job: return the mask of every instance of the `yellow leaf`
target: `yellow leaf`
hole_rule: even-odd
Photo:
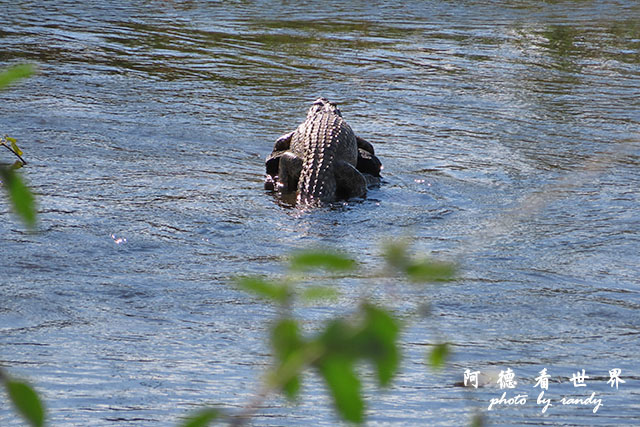
[[[17,145],[16,140],[15,138],[9,137],[7,135],[6,140],[8,140],[9,141],[14,152],[19,156],[21,156],[23,153]]]

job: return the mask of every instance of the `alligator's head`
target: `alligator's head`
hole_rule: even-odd
[[[318,98],[312,105],[309,110],[307,117],[309,118],[319,113],[326,113],[335,114],[342,117],[341,113],[336,103],[331,102],[325,98]]]

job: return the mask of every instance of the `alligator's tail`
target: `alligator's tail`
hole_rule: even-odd
[[[298,185],[298,203],[311,204],[319,202],[328,202],[335,200],[337,187],[334,166],[337,151],[345,136],[341,134],[346,130],[338,123],[342,120],[339,116],[332,114],[323,114],[320,118],[313,120],[311,125],[305,131],[305,155]]]

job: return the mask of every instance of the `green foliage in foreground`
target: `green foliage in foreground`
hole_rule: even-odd
[[[4,147],[19,159],[11,165],[0,164],[0,183],[5,189],[14,210],[27,226],[31,227],[35,226],[36,214],[34,199],[32,193],[23,182],[16,170],[27,164],[22,157],[22,150],[18,147],[16,139],[6,136],[0,138],[0,147]],[[20,415],[32,426],[39,427],[44,425],[44,411],[43,406],[37,394],[27,383],[12,378],[0,367],[0,382],[4,386],[7,396]],[[0,90],[19,80],[32,74],[34,68],[30,65],[18,65],[0,72]]]
[[[36,217],[35,200],[33,195],[29,189],[24,183],[19,174],[11,167],[0,165],[0,181],[8,196],[14,211],[22,220],[27,226],[31,228],[35,227],[36,221]]]
[[[43,406],[38,396],[31,386],[26,383],[9,377],[5,372],[0,369],[0,381],[4,385],[7,395],[17,411],[32,427],[40,427],[44,425],[44,411]]]
[[[320,251],[301,251],[294,254],[290,257],[290,269],[293,271],[308,271],[313,269],[322,268],[331,271],[347,271],[354,270],[356,266],[356,261],[345,255],[329,251]]]
[[[31,76],[33,74],[34,70],[33,66],[29,64],[20,64],[11,67],[5,70],[0,72],[0,90],[5,88],[21,79]]]
[[[296,286],[296,281],[290,277],[276,281],[258,277],[240,277],[235,280],[236,287],[281,307],[281,314],[270,329],[270,341],[274,360],[265,380],[263,395],[255,402],[248,405],[242,413],[231,415],[212,409],[203,411],[185,420],[181,427],[207,426],[213,421],[226,419],[235,425],[243,424],[253,416],[264,399],[274,392],[279,392],[294,402],[299,396],[303,372],[313,371],[323,378],[338,414],[343,420],[356,423],[364,423],[366,405],[362,393],[360,372],[356,367],[365,361],[373,368],[379,386],[389,386],[399,369],[401,360],[399,341],[401,324],[391,311],[364,299],[350,315],[333,318],[325,325],[310,333],[305,334],[298,320],[293,317],[291,308],[297,299],[309,301],[328,298],[335,299],[338,294],[334,287],[318,285],[306,287]],[[454,278],[455,265],[422,259],[416,259],[409,254],[407,241],[385,245],[384,255],[387,265],[387,271],[398,273],[413,282],[422,283],[442,282]],[[332,274],[343,273],[354,273],[358,263],[347,255],[325,250],[312,250],[295,253],[289,259],[289,271],[294,278],[302,272],[320,269]],[[437,344],[426,358],[432,369],[439,369],[443,367],[450,352],[449,344]]]
[[[215,409],[207,408],[190,417],[183,422],[182,427],[204,427],[209,425],[214,421],[220,417],[220,412]]]
[[[374,366],[380,385],[387,386],[397,371],[400,357],[397,342],[399,327],[397,322],[388,312],[369,303],[364,303],[358,310],[354,319],[338,318],[331,321],[322,329],[310,337],[304,337],[296,320],[289,318],[284,318],[278,321],[271,331],[271,344],[274,351],[275,365],[269,377],[269,386],[275,389],[281,389],[289,399],[295,399],[298,395],[301,380],[300,375],[305,368],[311,368],[323,377],[333,398],[339,414],[346,420],[354,422],[363,422],[364,406],[361,394],[360,380],[354,368],[361,361],[368,361]]]
[[[275,357],[274,365],[267,378],[267,387],[275,391],[281,391],[291,400],[296,399],[300,390],[301,374],[306,369],[312,369],[325,380],[338,412],[346,421],[363,422],[365,404],[362,398],[360,380],[355,370],[356,365],[362,361],[368,361],[374,366],[380,386],[387,386],[397,371],[400,358],[397,342],[400,325],[389,312],[365,301],[351,317],[333,319],[322,329],[308,337],[303,334],[298,322],[287,312],[276,322],[271,331],[271,344]],[[308,271],[314,269],[323,269],[333,272],[355,270],[356,262],[347,256],[329,251],[306,251],[294,254],[290,259],[290,271]],[[287,308],[295,298],[295,287],[289,280],[279,284],[255,277],[243,277],[236,281],[237,286],[246,291]],[[299,295],[304,298],[316,298],[335,297],[335,290],[329,287],[315,286]]]
[[[315,285],[299,293],[292,278],[277,282],[255,277],[245,277],[236,279],[236,285],[241,289],[282,307],[281,315],[271,327],[270,338],[274,361],[265,378],[264,391],[255,401],[249,403],[240,414],[228,414],[215,408],[205,408],[184,420],[180,427],[205,427],[216,421],[226,420],[235,425],[243,424],[253,417],[264,399],[274,393],[283,393],[290,401],[299,398],[302,376],[305,371],[311,370],[323,378],[338,414],[344,420],[356,423],[364,423],[366,404],[362,395],[361,376],[357,366],[366,361],[373,368],[378,384],[383,387],[389,386],[399,370],[401,358],[399,343],[401,324],[392,312],[365,299],[361,302],[352,314],[330,319],[326,325],[306,335],[291,312],[291,306],[296,299],[336,298],[337,293],[333,288]],[[44,426],[44,410],[39,398],[32,388],[25,383],[10,378],[0,369],[0,377],[15,408],[32,426]],[[438,264],[438,269],[423,269],[418,277],[412,277],[413,265],[427,265],[425,261],[413,261],[406,252],[406,245],[396,245],[386,247],[385,256],[388,267],[401,272],[413,281],[431,282],[444,280],[443,271],[451,278],[455,270],[453,265]],[[333,272],[354,270],[358,264],[350,258],[333,252],[319,251],[308,251],[290,257],[290,271],[297,272],[320,268]],[[448,344],[437,344],[426,358],[433,369],[441,369],[450,353]]]
[[[428,359],[430,366],[435,369],[439,369],[443,368],[446,361],[450,353],[449,345],[447,343],[443,343],[435,346],[429,354]]]
[[[409,242],[405,240],[390,242],[384,247],[384,255],[389,266],[394,270],[403,274],[413,282],[419,283],[445,282],[453,279],[456,271],[455,265],[451,263],[431,260],[426,258],[420,259],[413,258],[409,254],[408,248]]]
[[[0,163],[0,180],[7,193],[8,197],[13,209],[27,226],[33,228],[36,222],[36,214],[34,198],[31,192],[25,184],[16,170],[27,164],[22,157],[22,152],[18,146],[16,140],[10,136],[0,137],[0,146],[5,148],[18,158],[12,165],[7,165]],[[33,74],[33,66],[26,64],[20,64],[12,67],[4,71],[0,72],[0,90],[21,79],[29,76]]]

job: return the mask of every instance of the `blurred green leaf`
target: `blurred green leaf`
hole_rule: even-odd
[[[278,284],[266,281],[258,277],[240,277],[235,279],[236,285],[240,288],[255,295],[283,304],[287,302],[291,294],[289,287],[285,284]]]
[[[453,279],[456,272],[456,268],[454,264],[445,262],[426,260],[422,260],[409,263],[405,270],[410,280],[417,282],[435,282],[448,281]]]
[[[18,80],[23,78],[28,77],[33,74],[33,66],[26,64],[22,64],[20,65],[16,65],[0,73],[0,91],[12,83]]]
[[[27,226],[33,228],[36,222],[36,213],[34,196],[28,188],[23,182],[19,175],[11,167],[7,167],[0,165],[0,177],[5,188],[8,194],[14,210]]]
[[[305,288],[301,295],[301,297],[304,301],[311,302],[322,300],[337,300],[339,294],[334,288],[326,286],[310,286],[312,287]]]
[[[449,263],[429,260],[428,259],[418,260],[413,260],[408,251],[409,247],[409,240],[400,240],[386,243],[383,249],[383,255],[388,265],[393,268],[407,275],[411,281],[424,283],[445,281],[452,280],[456,272],[456,267],[453,263]]]
[[[326,381],[334,398],[337,410],[344,419],[355,422],[361,422],[364,416],[364,404],[361,397],[360,384],[353,367],[360,359],[368,359],[373,362],[381,385],[387,385],[398,370],[399,354],[397,343],[399,328],[395,319],[385,310],[370,304],[362,305],[363,315],[357,324],[343,319],[335,319],[330,322],[318,338],[318,342],[324,349],[324,354],[314,363]]]
[[[181,427],[205,427],[209,426],[211,422],[219,418],[221,414],[219,410],[209,408],[202,410],[192,416],[187,417],[181,425]]]
[[[271,332],[271,342],[277,361],[277,374],[287,378],[278,378],[285,381],[282,385],[282,390],[289,399],[294,399],[298,394],[300,387],[300,379],[298,370],[304,367],[303,363],[296,364],[290,363],[293,358],[301,356],[302,349],[305,344],[299,333],[298,323],[292,319],[281,319],[274,327]],[[289,372],[283,372],[285,365],[289,370],[294,366],[295,371]]]
[[[15,171],[16,170],[22,168],[24,165],[22,161],[18,160],[17,160],[10,166],[9,167],[10,169]]]
[[[37,427],[43,426],[44,422],[44,410],[41,402],[37,394],[30,386],[23,382],[8,379],[4,382],[10,399],[20,413],[32,426]]]
[[[449,344],[445,343],[434,345],[428,357],[429,363],[432,368],[437,370],[442,368],[445,364],[448,357],[450,354]]]
[[[326,353],[331,354],[335,352],[339,353],[348,354],[355,358],[358,353],[354,346],[353,336],[354,334],[352,326],[348,322],[341,318],[331,320],[319,337],[319,341],[325,349]]]
[[[332,271],[346,271],[354,269],[356,266],[356,261],[345,255],[330,251],[320,250],[308,250],[293,255],[290,260],[291,269],[295,271],[304,271],[314,269],[323,268]]]
[[[294,400],[298,396],[301,384],[300,381],[300,375],[294,376],[283,384],[282,389],[286,397],[290,400]]]
[[[483,416],[481,416],[483,415],[478,413],[473,415],[470,426],[473,427],[482,427],[485,425]]]
[[[370,304],[367,304],[363,307],[366,313],[364,329],[356,340],[361,340],[364,352],[363,356],[371,359],[375,365],[379,382],[383,386],[388,385],[393,377],[397,373],[400,357],[397,342],[398,339],[399,327],[396,320],[387,312],[380,308]]]
[[[403,240],[390,241],[385,243],[383,247],[383,255],[388,265],[396,269],[401,270],[405,270],[410,258],[408,252],[409,242],[403,239]]]
[[[293,351],[299,348],[303,343],[299,333],[298,323],[294,319],[286,318],[277,322],[275,326],[273,327],[271,335],[271,343],[278,357],[285,357]]]
[[[364,412],[364,405],[361,394],[360,383],[354,371],[352,359],[338,355],[333,355],[324,359],[319,365],[319,371],[327,383],[333,397],[338,412],[345,420],[358,423],[363,422]]]

